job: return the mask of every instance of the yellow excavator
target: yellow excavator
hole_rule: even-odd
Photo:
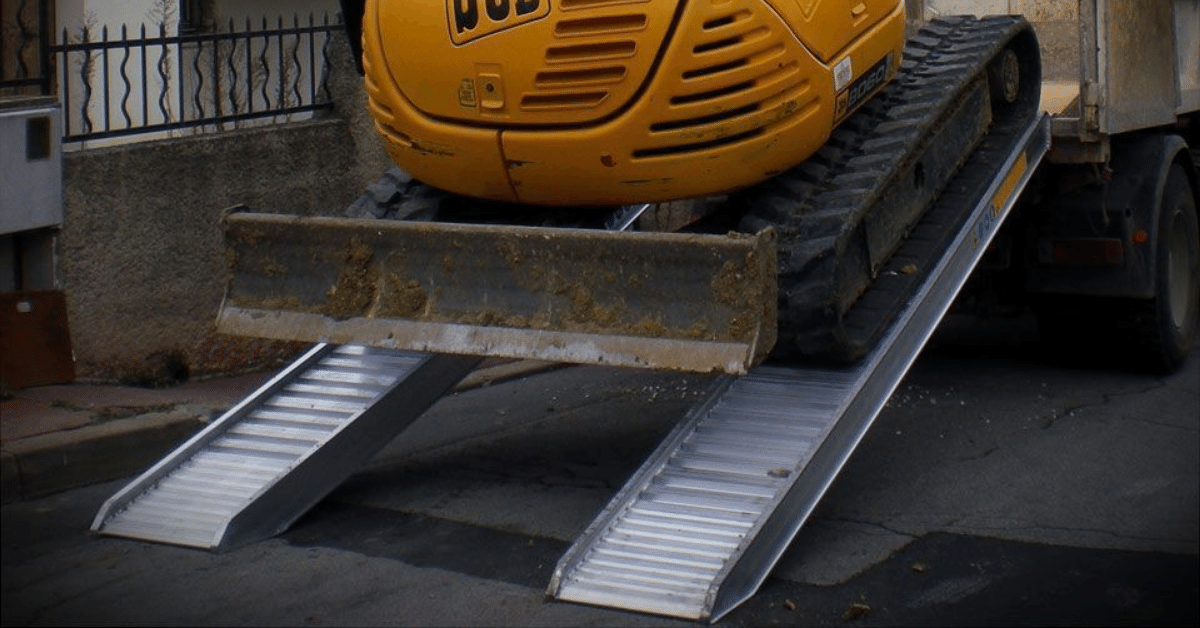
[[[397,194],[353,217],[304,220],[234,213],[226,219],[233,278],[218,324],[224,332],[443,352],[740,373],[772,355],[848,362],[863,356],[907,298],[940,246],[935,240],[898,269],[886,268],[902,243],[948,186],[969,197],[977,179],[962,172],[979,146],[1005,143],[1037,115],[1040,84],[1039,46],[1027,21],[1011,16],[934,20],[908,38],[905,5],[899,0],[824,1],[816,0],[346,0],[342,9],[361,63],[375,125],[402,174],[393,178]],[[642,210],[669,207],[677,218],[655,232]],[[876,282],[876,278],[912,274],[911,282]]]

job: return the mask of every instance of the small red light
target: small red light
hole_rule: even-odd
[[[1149,237],[1148,233],[1144,230],[1140,229],[1135,229],[1132,235],[1132,241],[1136,244],[1144,244],[1149,241]]]

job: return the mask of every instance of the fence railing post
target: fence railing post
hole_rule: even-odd
[[[235,31],[232,18],[225,32],[169,34],[165,24],[159,24],[157,36],[149,35],[144,24],[133,34],[122,24],[119,38],[110,35],[108,25],[100,26],[98,40],[91,27],[81,28],[79,38],[72,38],[64,28],[61,43],[47,45],[47,54],[65,68],[77,66],[79,73],[63,73],[60,87],[65,119],[63,141],[70,143],[98,139],[137,136],[191,129],[198,133],[291,120],[295,115],[331,107],[327,83],[329,69],[328,38],[339,35],[342,26],[326,17],[320,25],[310,16],[307,26],[294,14],[289,27],[280,15],[273,28],[263,16],[260,28],[253,28],[247,17],[245,30]],[[151,112],[152,92],[157,92],[157,116]],[[309,52],[306,60],[300,52],[306,37]],[[114,104],[120,102],[120,116],[114,115]],[[120,81],[113,80],[112,72],[119,72]],[[81,100],[72,99],[72,93],[81,94]],[[303,90],[300,84],[305,77],[308,83]],[[179,110],[172,111],[172,100]],[[129,62],[136,53],[138,61]]]

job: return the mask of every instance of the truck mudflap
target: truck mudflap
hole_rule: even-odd
[[[361,345],[426,352],[535,359],[701,372],[744,373],[763,360],[776,342],[776,280],[775,233],[715,235],[373,220],[264,214],[234,209],[222,219],[230,274],[217,322],[219,332],[276,339]]]

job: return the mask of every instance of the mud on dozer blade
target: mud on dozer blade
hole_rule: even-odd
[[[635,232],[277,215],[233,210],[223,219],[230,276],[216,327],[223,333],[312,342],[349,343],[426,352],[523,358],[703,372],[743,373],[764,359],[775,343],[777,282],[773,231],[722,235]]]

